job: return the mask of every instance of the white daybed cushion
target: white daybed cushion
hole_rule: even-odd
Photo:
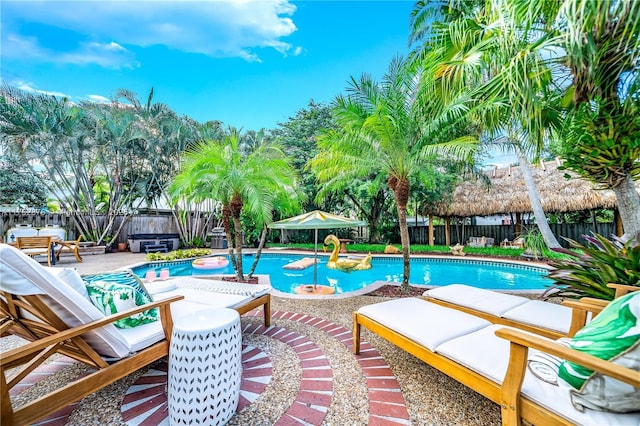
[[[70,327],[79,326],[98,319],[104,318],[104,315],[83,296],[76,292],[73,288],[57,278],[47,269],[17,249],[6,244],[0,244],[0,289],[17,295],[41,295],[46,304]],[[110,324],[93,331],[86,333],[83,337],[91,347],[103,356],[114,358],[121,358],[127,356],[131,353],[130,347],[115,326]]]
[[[267,285],[239,283],[215,280],[192,278],[194,277],[180,277],[166,282],[175,283],[178,288],[192,289],[218,293],[245,296],[258,297],[268,293],[271,291],[271,286]]]
[[[562,305],[554,303],[535,300],[531,300],[524,304],[519,306],[506,312],[502,315],[503,318],[559,332],[565,334],[569,333],[572,315],[572,309]]]
[[[505,312],[531,301],[524,297],[507,294],[460,284],[452,284],[450,285],[434,288],[426,291],[423,295],[427,297],[432,298],[473,309],[500,317]]]
[[[154,301],[161,300],[178,295],[184,296],[183,300],[171,304],[171,308],[172,316],[176,318],[185,314],[192,312],[197,309],[217,307],[224,308],[234,308],[244,304],[254,299],[250,296],[233,295],[207,291],[190,289],[177,287],[173,290],[165,292],[153,294],[152,297]]]
[[[402,298],[376,304],[368,305],[360,308],[358,312],[386,326],[431,350],[446,341],[459,336],[464,335],[491,325],[489,321],[452,309],[448,308],[417,298]]]
[[[509,360],[509,341],[495,336],[495,330],[506,327],[502,325],[492,325],[475,332],[450,340],[437,347],[436,352],[465,366],[498,383],[502,383]],[[640,425],[640,413],[624,414],[617,414],[587,409],[583,412],[576,410],[571,403],[569,393],[558,386],[550,384],[536,378],[531,372],[527,370],[522,389],[523,394],[539,405],[546,407],[575,424],[598,426],[611,425]]]

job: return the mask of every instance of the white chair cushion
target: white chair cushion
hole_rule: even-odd
[[[59,279],[64,282],[75,290],[89,301],[90,299],[84,281],[80,275],[75,269],[71,268],[45,267],[47,270]]]
[[[475,332],[464,335],[446,342],[436,348],[436,352],[463,365],[476,372],[498,383],[502,383],[509,360],[509,342],[496,336],[495,330],[507,327],[500,325],[492,325]],[[576,424],[589,425],[640,425],[640,414],[617,414],[587,409],[583,412],[576,410],[570,400],[569,393],[558,386],[550,384],[536,378],[532,373],[527,370],[521,393],[531,400]]]
[[[531,301],[524,297],[507,294],[460,284],[453,284],[428,290],[423,294],[425,296],[473,309],[500,317],[505,312]]]
[[[570,328],[572,313],[572,309],[558,304],[536,300],[532,300],[506,312],[502,316],[503,318],[552,330],[567,334]]]
[[[484,319],[455,310],[443,307],[418,298],[402,298],[376,304],[368,305],[360,308],[358,312],[386,326],[431,350],[448,340],[476,331],[492,324]]]
[[[43,300],[61,320],[70,327],[78,326],[104,317],[102,313],[85,298],[42,266],[18,250],[6,244],[0,244],[0,290],[19,295],[42,295]],[[113,358],[123,358],[131,353],[130,347],[115,326],[110,324],[87,333],[83,336],[89,345],[101,355]]]

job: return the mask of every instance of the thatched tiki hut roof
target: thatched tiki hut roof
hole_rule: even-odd
[[[450,204],[445,202],[432,206],[426,213],[441,217],[453,216],[457,217],[486,216],[497,214],[526,213],[533,211],[520,166],[489,170],[485,173],[491,182],[489,186],[481,179],[463,182],[455,188]],[[545,212],[563,212],[589,210],[600,208],[614,208],[616,204],[615,194],[610,190],[598,190],[594,184],[586,180],[578,178],[574,173],[566,170],[558,170],[558,161],[532,165],[531,166],[535,182],[540,195],[542,206]],[[564,177],[565,173],[571,175],[570,180]]]

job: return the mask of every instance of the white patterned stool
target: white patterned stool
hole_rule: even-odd
[[[241,362],[241,330],[239,314],[235,310],[224,308],[210,308],[176,318],[170,343],[168,381],[168,396],[169,419],[171,425],[223,425],[235,414],[239,400],[242,367]]]

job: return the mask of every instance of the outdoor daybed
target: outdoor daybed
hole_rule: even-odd
[[[620,311],[631,312],[635,322],[628,331],[633,341],[627,351],[615,358],[616,362],[606,361],[568,347],[566,342],[559,342],[517,328],[492,323],[487,319],[418,298],[396,299],[363,307],[354,313],[353,335],[354,353],[359,354],[361,330],[363,326],[501,406],[503,425],[515,425],[526,422],[538,425],[569,424],[602,425],[640,425],[640,361],[637,319],[640,315],[640,291],[620,297],[613,302],[594,319],[577,334],[575,339],[580,339],[611,317],[619,316]],[[593,402],[594,397],[587,392],[604,380],[598,373],[584,383],[583,392],[567,389],[563,381],[553,377],[553,366],[563,365],[561,360],[568,360],[606,375],[623,389],[622,393],[604,401]],[[614,407],[620,401],[635,404],[635,412],[615,413],[588,408],[592,404]],[[587,318],[580,310],[589,310],[595,305],[575,303],[573,308],[580,318]],[[549,365],[532,364],[531,371],[528,367],[528,358],[533,362],[546,357],[554,361]],[[604,344],[605,348],[617,346],[613,344]],[[555,380],[559,385],[551,384]]]
[[[174,318],[214,306],[234,307],[241,313],[261,304],[265,307],[265,326],[269,319],[269,293],[254,296],[216,293],[195,288],[202,283],[185,283],[185,288],[166,289],[152,302],[136,288],[126,285],[118,286],[107,278],[85,282],[73,269],[44,267],[16,249],[0,243],[0,335],[12,334],[28,339],[29,343],[4,352],[0,355],[0,425],[15,425],[30,424],[98,390],[167,355]],[[12,407],[9,390],[55,353],[64,354],[95,369],[81,378],[17,408]],[[111,302],[118,307],[115,314],[106,315],[102,312],[112,306]],[[100,308],[93,304],[97,300],[110,301]],[[129,309],[124,302],[134,301]],[[22,369],[9,371],[17,366]],[[97,294],[103,290],[102,297]],[[124,294],[128,297],[116,297]]]

